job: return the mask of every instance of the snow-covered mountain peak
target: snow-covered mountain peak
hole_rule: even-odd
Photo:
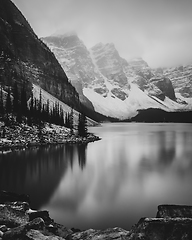
[[[157,71],[152,70],[144,60],[140,57],[135,58],[127,62],[127,61],[120,56],[113,43],[99,43],[88,50],[82,41],[78,37],[77,35],[67,35],[65,36],[53,41],[52,37],[45,38],[45,41],[54,53],[67,75],[72,84],[74,85],[80,96],[80,101],[89,107],[92,106],[95,110],[104,115],[121,119],[125,119],[136,115],[138,109],[159,108],[168,111],[172,111],[178,109],[188,109],[187,101],[177,98],[175,94],[173,86],[170,80],[166,75],[164,71],[160,69]],[[181,68],[170,71],[178,71],[182,72]],[[190,72],[189,68],[186,69]]]

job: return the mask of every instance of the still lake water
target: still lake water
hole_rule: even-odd
[[[89,130],[102,138],[102,140],[84,146],[70,145],[64,145],[44,147],[4,154],[0,154],[0,189],[22,193],[26,193],[30,195],[32,208],[45,209],[49,210],[51,216],[55,221],[63,224],[68,227],[73,227],[83,229],[91,228],[102,229],[117,226],[128,229],[142,217],[155,217],[158,204],[185,204],[192,205],[192,124],[187,124],[165,123],[160,124],[134,123],[113,123],[111,124],[104,124],[100,127],[90,128]]]

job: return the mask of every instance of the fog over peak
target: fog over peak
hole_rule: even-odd
[[[160,0],[141,0],[104,0],[99,0],[95,1],[91,0],[83,0],[79,1],[75,0],[32,0],[12,0],[22,12],[29,22],[39,37],[44,37],[52,35],[53,33],[62,34],[75,31],[79,37],[89,49],[99,42],[105,43],[109,43],[113,42],[120,55],[127,60],[137,57],[142,57],[152,67],[176,66],[176,65],[192,63],[192,56],[191,52],[192,46],[192,13],[191,15],[192,4],[192,0]]]

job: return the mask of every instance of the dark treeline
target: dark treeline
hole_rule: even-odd
[[[150,108],[152,109],[140,110],[139,111],[138,115],[137,115],[131,119],[131,121],[140,122],[150,122],[148,123],[155,122],[166,122],[185,123],[192,123],[192,111],[183,111],[171,112],[167,112],[163,110],[159,109],[154,109]]]
[[[19,90],[16,81],[13,87],[7,87],[4,92],[2,85],[0,87],[0,118],[4,121],[7,126],[14,122],[18,124],[24,122],[28,124],[29,126],[36,125],[40,127],[43,127],[45,123],[50,123],[70,128],[70,133],[73,134],[74,132],[74,122],[73,118],[74,112],[73,107],[70,112],[65,114],[62,107],[59,102],[55,102],[51,107],[48,99],[46,103],[43,103],[42,98],[42,94],[41,89],[39,95],[39,99],[34,98],[32,92],[29,102],[27,99],[25,84],[24,83],[20,91]],[[79,114],[79,119],[77,128],[78,132],[78,135],[83,136],[83,137],[87,135],[87,122],[85,114]]]

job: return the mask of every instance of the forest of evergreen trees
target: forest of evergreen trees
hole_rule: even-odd
[[[48,99],[46,103],[42,103],[42,94],[41,89],[39,95],[39,99],[34,98],[32,93],[30,99],[31,100],[27,101],[26,89],[24,84],[19,92],[18,86],[16,81],[13,87],[8,87],[5,92],[1,84],[0,89],[0,120],[4,121],[6,126],[13,124],[19,124],[24,122],[30,126],[35,125],[39,126],[41,129],[45,123],[50,123],[70,128],[70,133],[73,134],[75,129],[73,117],[74,115],[74,111],[72,107],[70,112],[65,114],[59,102],[55,102],[55,104],[51,107]],[[87,120],[84,114],[80,113],[79,116],[78,124],[76,128],[78,135],[85,137],[87,136]]]

